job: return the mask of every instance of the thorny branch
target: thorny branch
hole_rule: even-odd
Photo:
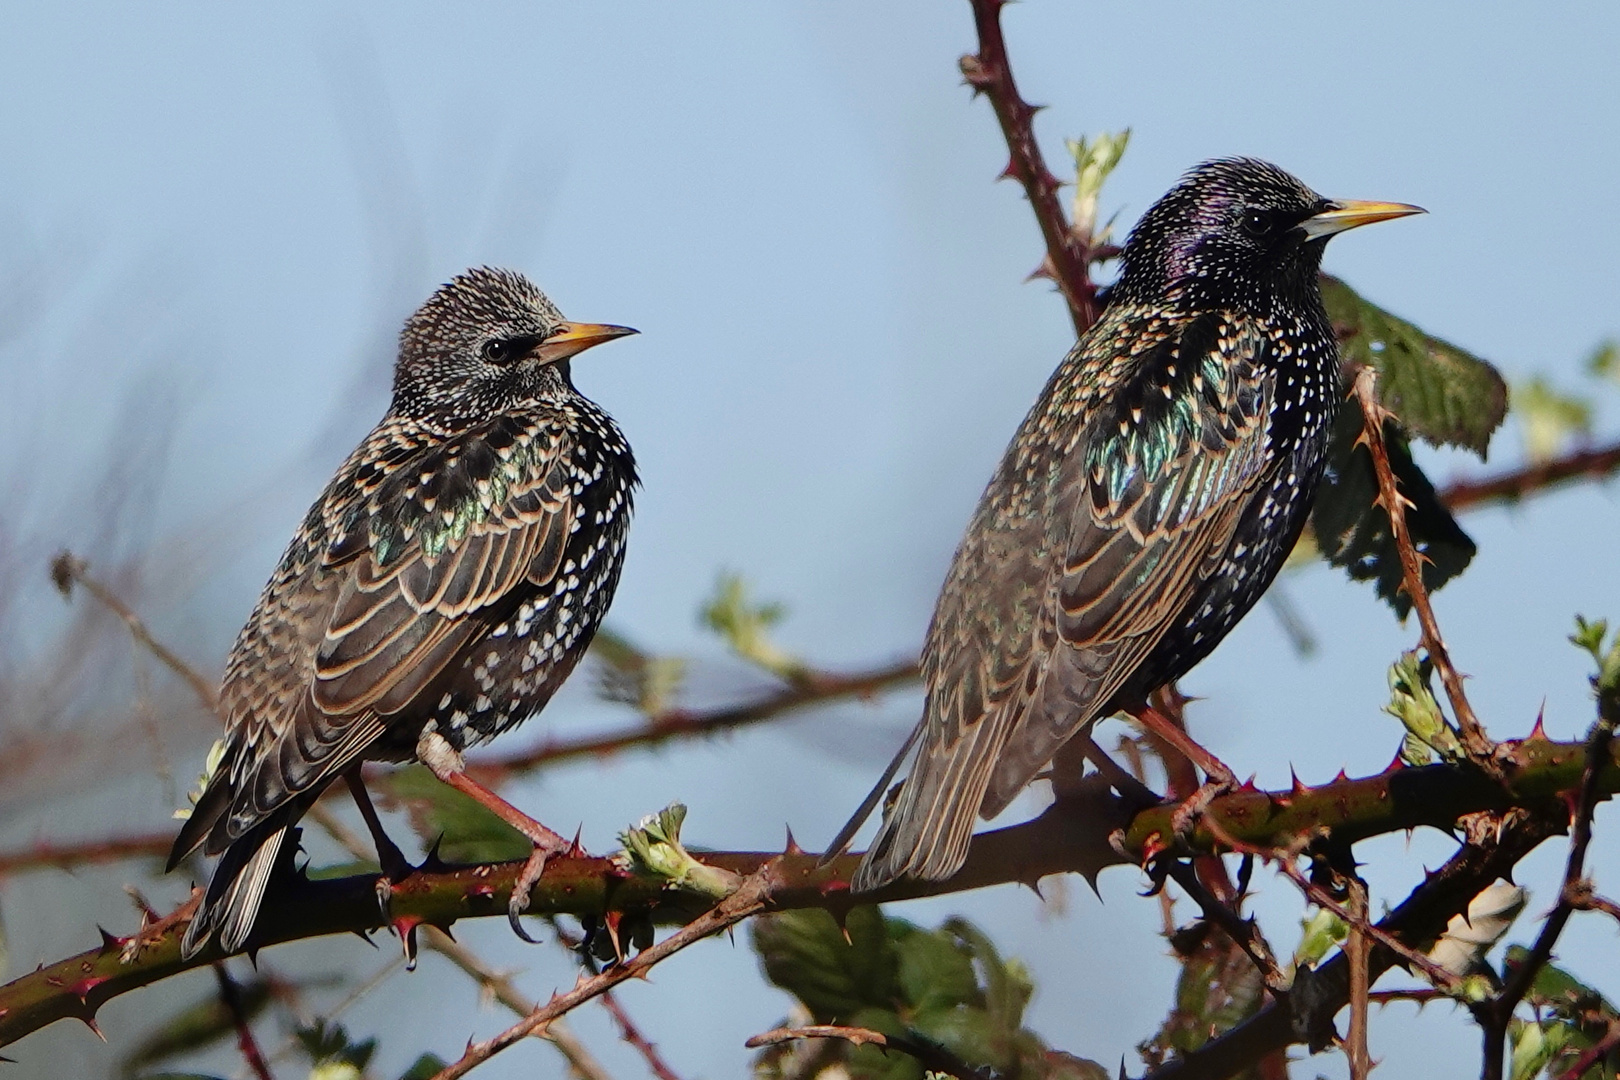
[[[1469,704],[1462,682],[1445,645],[1422,578],[1422,555],[1416,550],[1404,514],[1412,504],[1399,490],[1384,441],[1384,423],[1393,416],[1376,400],[1376,371],[1364,367],[1355,374],[1353,392],[1364,414],[1364,429],[1360,441],[1369,449],[1379,484],[1378,504],[1386,510],[1403,568],[1403,589],[1407,593],[1418,616],[1423,647],[1439,673],[1459,728],[1462,744],[1472,760],[1487,771],[1498,770],[1492,758],[1495,746]]]
[[[1445,765],[1395,768],[1374,776],[1279,792],[1242,789],[1216,799],[1180,842],[1198,854],[1222,849],[1213,828],[1243,844],[1271,849],[1326,829],[1344,843],[1423,825],[1450,830],[1462,816],[1486,811],[1545,818],[1547,807],[1580,781],[1585,760],[1583,743],[1554,743],[1543,736],[1503,745],[1512,779],[1501,785],[1477,770]],[[1078,873],[1092,879],[1103,869],[1145,857],[1175,837],[1173,804],[1133,811],[1101,782],[1071,786],[1063,800],[1032,821],[976,836],[964,869],[947,882],[899,884],[861,899],[878,903],[957,892],[1008,882],[1034,882],[1051,873]],[[0,988],[0,1046],[60,1018],[90,1019],[111,998],[220,957],[209,948],[187,963],[178,956],[185,909],[125,939],[108,934],[100,946],[29,973]],[[707,901],[664,888],[664,881],[631,874],[611,858],[562,857],[550,862],[532,894],[529,912],[592,915],[615,912],[668,924],[684,922],[708,910]],[[426,925],[446,927],[458,919],[502,914],[522,862],[456,867],[426,865],[393,886],[390,902],[393,928],[404,937]],[[251,947],[342,932],[362,932],[379,927],[375,873],[335,879],[290,881],[274,905],[267,905]],[[836,911],[852,904],[846,885],[858,858],[847,854],[822,867],[817,855],[707,852],[699,861],[740,877],[773,866],[771,902],[776,908],[821,907]],[[1601,793],[1620,792],[1620,764],[1611,750],[1597,774]],[[1457,898],[1428,934],[1433,937],[1491,878]],[[1374,950],[1374,971],[1390,963],[1388,949]]]
[[[1009,148],[1010,158],[1002,176],[1016,179],[1024,189],[1045,242],[1047,257],[1039,273],[1054,279],[1068,304],[1077,335],[1084,333],[1097,318],[1096,288],[1090,280],[1091,238],[1080,236],[1069,224],[1057,196],[1061,183],[1047,167],[1033,133],[1033,120],[1038,108],[1024,101],[1016,87],[999,19],[1006,0],[972,0],[979,52],[961,57],[959,65],[966,82],[989,99]]]
[[[1600,714],[1587,739],[1584,767],[1571,815],[1571,842],[1559,899],[1545,921],[1526,959],[1509,973],[1501,990],[1495,997],[1475,1008],[1475,1014],[1483,1030],[1485,1080],[1495,1080],[1502,1075],[1506,1033],[1513,1012],[1533,984],[1537,974],[1550,959],[1558,939],[1583,895],[1591,891],[1583,882],[1584,864],[1592,833],[1592,819],[1600,796],[1599,775],[1608,759],[1619,715],[1613,702],[1600,697]]]
[[[432,1080],[454,1080],[501,1051],[544,1028],[549,1023],[574,1008],[631,978],[642,977],[656,964],[693,943],[729,927],[765,909],[775,886],[773,860],[767,862],[743,880],[736,890],[714,907],[663,940],[644,950],[635,957],[614,965],[591,977],[581,977],[572,990],[554,997],[523,1020],[490,1039],[469,1045],[461,1058],[436,1074]]]
[[[749,1038],[744,1046],[755,1049],[803,1039],[839,1039],[856,1046],[871,1045],[902,1052],[917,1060],[928,1073],[944,1074],[963,1080],[991,1080],[991,1073],[973,1067],[938,1045],[924,1043],[863,1028],[832,1025],[811,1025],[802,1027],[774,1029]]]
[[[220,997],[230,1014],[237,1033],[238,1046],[246,1064],[257,1080],[273,1080],[269,1067],[253,1033],[247,1012],[243,1003],[240,988],[226,968],[224,962],[216,962],[214,966]]]

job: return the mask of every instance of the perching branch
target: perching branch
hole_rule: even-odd
[[[1244,844],[1273,848],[1325,830],[1341,843],[1424,825],[1450,830],[1462,816],[1488,811],[1549,817],[1548,806],[1580,782],[1586,758],[1583,743],[1556,743],[1539,736],[1502,746],[1507,782],[1498,784],[1478,770],[1445,765],[1392,768],[1378,775],[1276,793],[1245,789],[1217,798],[1184,840],[1189,850],[1203,853],[1222,849],[1210,823]],[[1032,883],[1052,873],[1079,873],[1090,879],[1109,866],[1142,859],[1145,852],[1175,843],[1171,804],[1133,812],[1101,783],[1077,784],[1036,820],[976,836],[965,868],[947,882],[903,882],[861,898],[862,902],[881,903],[1014,882]],[[178,956],[185,915],[180,912],[126,939],[107,934],[99,947],[31,972],[0,988],[0,1046],[60,1018],[89,1019],[110,998],[220,958],[211,946],[187,963]],[[614,912],[667,924],[684,923],[709,911],[711,900],[667,887],[662,879],[631,873],[612,858],[561,857],[551,861],[534,889],[528,911],[585,916]],[[390,901],[393,929],[405,937],[424,925],[446,927],[459,919],[503,914],[522,862],[462,866],[427,865],[394,885]],[[263,913],[251,945],[256,949],[286,941],[380,928],[375,874],[291,883]],[[819,907],[837,911],[853,905],[846,886],[859,857],[849,854],[820,867],[818,857],[793,849],[785,853],[705,852],[698,862],[741,877],[773,865],[768,902],[776,909]],[[1598,794],[1620,793],[1620,764],[1611,750],[1595,773]],[[1430,932],[1438,935],[1450,915],[1462,910],[1482,885],[1463,895]]]

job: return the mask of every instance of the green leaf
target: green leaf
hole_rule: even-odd
[[[1594,409],[1590,401],[1557,391],[1544,377],[1538,375],[1515,389],[1513,396],[1514,413],[1520,424],[1526,457],[1533,463],[1543,462],[1558,456],[1572,439],[1591,434]]]
[[[899,959],[879,910],[871,905],[852,908],[846,920],[848,942],[830,914],[820,908],[786,912],[754,919],[753,939],[768,981],[798,997],[819,1023],[843,1023],[869,1006],[892,1011],[900,1000],[898,976]]]
[[[751,599],[746,583],[739,574],[721,573],[715,591],[700,613],[705,625],[723,637],[738,656],[788,680],[803,679],[808,670],[804,662],[781,649],[771,639],[770,630],[784,618],[786,608],[780,603],[757,603]]]
[[[1426,659],[1420,660],[1417,651],[1407,651],[1389,670],[1390,701],[1383,710],[1402,722],[1408,736],[1402,750],[1402,757],[1409,764],[1420,765],[1429,763],[1431,752],[1448,761],[1460,760],[1464,756],[1459,738],[1444,716],[1430,686],[1431,665]]]
[[[1570,1029],[1567,1024],[1559,1021],[1537,1022],[1515,1019],[1509,1022],[1510,1058],[1510,1080],[1531,1080],[1542,1072],[1567,1041]]]
[[[1332,435],[1328,464],[1312,513],[1311,523],[1318,547],[1331,564],[1346,569],[1354,580],[1374,581],[1377,593],[1404,619],[1412,602],[1401,590],[1402,568],[1386,512],[1374,503],[1379,490],[1371,455],[1365,446],[1356,444],[1363,429],[1363,417],[1353,402],[1340,409]],[[1405,441],[1393,424],[1386,424],[1384,432],[1392,468],[1402,493],[1416,505],[1406,510],[1406,521],[1417,550],[1431,560],[1422,567],[1422,579],[1432,593],[1467,568],[1477,548],[1440,501],[1427,477],[1412,461]]]
[[[1620,342],[1609,338],[1599,344],[1588,358],[1586,365],[1588,372],[1595,377],[1620,383]]]
[[[1121,159],[1130,139],[1131,130],[1127,128],[1117,133],[1102,133],[1094,139],[1066,139],[1065,143],[1074,161],[1076,174],[1072,206],[1072,225],[1078,235],[1094,245],[1105,239],[1095,235],[1099,197],[1104,184]]]
[[[1294,962],[1296,966],[1314,967],[1330,950],[1345,941],[1348,936],[1348,925],[1329,909],[1317,907],[1301,919],[1301,940],[1294,953]]]
[[[680,841],[680,832],[686,813],[685,805],[676,802],[658,814],[645,817],[634,827],[619,834],[630,873],[663,879],[667,887],[680,889],[717,899],[725,897],[737,888],[740,879],[735,873],[701,863],[690,855]]]
[[[300,1027],[295,1031],[296,1039],[315,1066],[346,1065],[363,1071],[376,1051],[376,1039],[372,1038],[357,1042],[352,1040],[344,1026],[340,1023],[317,1019],[311,1025]]]
[[[436,1075],[446,1067],[447,1062],[436,1054],[424,1053],[399,1077],[399,1080],[427,1080]]]
[[[918,1011],[953,1007],[957,1005],[981,1002],[971,954],[948,935],[918,931],[906,936],[896,944],[899,983],[905,1001]]]
[[[1506,416],[1508,389],[1500,374],[1487,362],[1422,330],[1364,299],[1342,281],[1324,274],[1321,279],[1323,298],[1347,364],[1370,366],[1378,372],[1377,393],[1382,404],[1395,414],[1406,430],[1436,446],[1448,445],[1469,449],[1484,459],[1491,435]]]
[[[425,844],[441,838],[439,852],[448,862],[477,863],[524,859],[533,849],[533,844],[478,802],[441,782],[423,766],[414,765],[388,773],[380,782],[382,788],[407,808],[412,827]]]

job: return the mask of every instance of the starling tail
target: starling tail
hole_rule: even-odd
[[[447,760],[513,726],[543,707],[586,651],[619,580],[636,474],[630,448],[613,420],[572,386],[569,357],[632,330],[570,322],[521,274],[484,268],[470,271],[444,286],[407,321],[401,336],[391,407],[310,509],[232,650],[221,694],[226,730],[224,756],[174,845],[169,868],[197,848],[221,857],[182,946],[188,958],[215,936],[227,954],[247,943],[273,872],[290,856],[296,822],[331,781],[365,760],[410,761],[420,745],[448,746]]]
[[[847,844],[914,743],[916,756],[851,884],[856,891],[872,890],[903,877],[936,880],[953,875],[965,860],[974,818],[999,814],[1071,738],[1101,717],[1131,706],[1201,661],[1251,608],[1278,572],[1308,516],[1340,396],[1339,353],[1316,281],[1326,238],[1357,225],[1420,211],[1407,205],[1326,200],[1274,165],[1232,158],[1197,166],[1145,213],[1122,250],[1122,272],[1099,319],[1077,342],[1023,422],[978,505],[939,598],[921,661],[927,699],[920,724],[867,803],[831,845],[834,852]]]

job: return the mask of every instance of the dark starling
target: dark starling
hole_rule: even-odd
[[[1255,603],[1276,575],[1307,519],[1342,392],[1339,353],[1316,279],[1327,238],[1359,225],[1422,211],[1406,204],[1328,201],[1276,166],[1250,159],[1227,159],[1197,166],[1145,213],[1123,249],[1121,274],[1101,315],[1058,368],[1014,437],[975,512],[938,601],[921,662],[927,696],[923,718],[873,793],[832,847],[839,851],[869,814],[914,744],[917,755],[851,885],[864,892],[904,877],[936,881],[952,875],[965,860],[974,818],[999,814],[1071,738],[1115,711],[1143,713],[1147,695],[1203,660]],[[1203,750],[1206,770],[1225,771]]]
[[[347,774],[387,864],[399,854],[381,833],[357,779],[361,762],[423,760],[440,778],[484,802],[535,841],[534,875],[563,840],[463,775],[462,751],[513,727],[544,706],[584,654],[610,603],[619,578],[636,477],[631,450],[615,421],[571,384],[570,356],[633,331],[619,326],[569,323],[527,278],[510,271],[480,267],[442,286],[403,326],[389,411],[337,472],[306,516],[232,649],[220,697],[226,728],[224,756],[172,848],[170,868],[199,846],[221,857],[183,942],[183,955],[194,955],[214,934],[226,954],[246,943],[290,829],[334,778]]]

